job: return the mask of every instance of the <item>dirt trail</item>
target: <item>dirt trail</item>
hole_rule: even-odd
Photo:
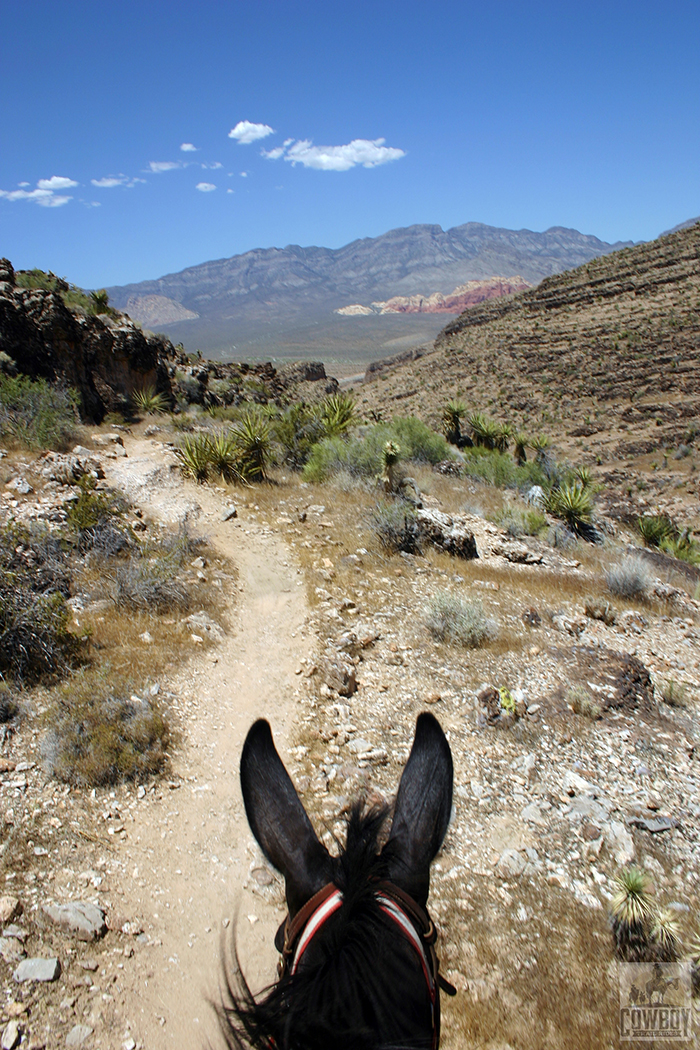
[[[182,480],[166,453],[144,440],[126,439],[128,459],[117,460],[108,470],[108,481],[124,490],[154,519],[173,524],[187,515],[195,531],[207,536],[209,543],[234,563],[239,574],[229,613],[231,628],[223,642],[192,659],[167,685],[182,716],[184,737],[173,766],[182,784],[176,791],[163,786],[134,809],[136,821],[118,855],[125,864],[122,884],[114,896],[126,917],[138,917],[150,941],[124,967],[125,1012],[133,1036],[149,1049],[190,1050],[211,1040],[216,1047],[216,1031],[206,997],[216,997],[220,945],[238,911],[238,942],[247,975],[254,986],[266,983],[273,977],[276,957],[271,938],[284,913],[251,888],[243,889],[256,856],[239,794],[238,763],[245,734],[255,717],[269,717],[277,740],[285,745],[294,715],[294,672],[307,645],[300,633],[307,610],[300,574],[289,564],[285,547],[277,537],[222,521],[223,496]]]

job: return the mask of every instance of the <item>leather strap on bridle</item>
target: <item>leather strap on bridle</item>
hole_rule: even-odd
[[[417,945],[407,931],[403,930],[404,934],[415,949],[423,948],[421,963],[427,960],[428,968],[426,975],[433,1013],[433,1030],[432,1049],[437,1050],[440,1036],[440,990],[451,996],[456,994],[456,988],[439,973],[439,960],[436,950],[437,930],[428,913],[407,893],[391,882],[377,880],[375,892],[381,905],[382,896],[393,903],[412,925],[420,940]],[[334,894],[339,896],[338,908],[343,896],[334,884],[329,883],[310,899],[296,915],[292,921],[288,915],[283,928],[284,932],[280,962],[278,968],[280,978],[293,973],[298,963],[297,950],[307,925]],[[336,909],[329,905],[328,914]]]

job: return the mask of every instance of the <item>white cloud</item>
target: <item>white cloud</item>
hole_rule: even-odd
[[[78,182],[66,177],[54,176],[48,179],[40,179],[37,184],[39,190],[47,190],[53,192],[57,190],[64,190],[78,186]]]
[[[272,128],[265,124],[259,124],[253,123],[247,121],[239,121],[235,127],[230,131],[228,137],[235,139],[241,144],[249,144],[266,137],[274,132]]]
[[[165,162],[149,162],[149,168],[152,173],[160,173],[171,170],[177,169],[183,167],[183,162],[173,162],[167,161]]]
[[[6,191],[0,190],[0,196],[10,201],[23,200],[35,203],[44,207],[59,207],[69,202],[73,198],[70,196],[56,196],[51,189],[38,188],[30,191],[24,189],[20,189],[13,191]]]
[[[248,172],[247,171],[244,171],[240,172],[240,177],[245,178],[249,177],[248,176]]]
[[[356,139],[345,145],[335,146],[314,146],[310,140],[287,141],[281,148],[261,152],[269,159],[276,160],[282,156],[293,165],[301,164],[305,167],[328,171],[345,171],[359,165],[370,168],[400,159],[406,155],[404,150],[385,146],[385,138],[381,138],[374,140]]]
[[[223,166],[221,162],[202,162],[200,166],[205,170],[212,170],[221,169]]]
[[[101,188],[112,188],[122,186],[129,188],[133,188],[136,183],[145,183],[146,180],[136,177],[129,177],[122,173],[116,176],[109,176],[98,179],[91,179],[91,184],[96,187]]]
[[[235,192],[233,189],[229,188],[226,190],[227,194],[234,194]]]
[[[17,184],[21,187],[27,187],[31,184],[28,182],[21,182]]]
[[[272,160],[276,160],[283,156],[285,152],[285,146],[281,146],[269,150],[261,149],[261,155],[266,158]]]
[[[207,193],[216,190],[216,185],[206,182],[201,182],[196,185],[196,189],[202,192]]]
[[[193,152],[197,151],[197,147],[190,143],[185,142],[180,145],[180,150],[184,152]]]
[[[125,176],[122,175],[118,176],[114,176],[104,177],[100,179],[92,179],[91,181],[92,185],[101,188],[110,188],[123,185],[129,181]]]
[[[49,196],[41,198],[37,198],[36,203],[44,207],[48,207],[52,208],[56,207],[60,207],[68,203],[73,198],[70,196],[54,195],[52,192]]]

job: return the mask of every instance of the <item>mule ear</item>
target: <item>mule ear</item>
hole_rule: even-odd
[[[264,720],[257,720],[248,732],[242,753],[240,769],[242,793],[249,825],[264,854],[272,864],[285,877],[287,902],[292,916],[320,889],[332,879],[331,860],[327,850],[319,841],[289,776],[275,748],[269,723]]]
[[[431,714],[423,713],[418,716],[412,750],[402,774],[397,795],[391,832],[385,850],[389,878],[424,907],[428,898],[430,865],[441,845],[447,829],[452,808],[453,766],[450,747],[438,722]]]

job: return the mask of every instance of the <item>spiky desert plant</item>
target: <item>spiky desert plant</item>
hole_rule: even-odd
[[[675,962],[679,957],[683,948],[680,923],[676,914],[669,908],[660,908],[653,913],[650,932],[650,936],[657,958],[663,962]]]
[[[513,435],[514,447],[514,454],[518,466],[524,465],[527,461],[526,451],[530,444],[530,438],[523,433],[518,432]]]
[[[574,468],[574,476],[584,489],[593,489],[595,483],[593,475],[590,469],[586,465],[581,465]]]
[[[183,476],[190,477],[201,483],[205,482],[209,477],[211,465],[211,438],[206,434],[198,434],[194,435],[187,435],[180,446],[174,450],[181,462]]]
[[[461,439],[461,420],[467,410],[465,405],[460,400],[452,400],[447,402],[442,411],[442,419],[443,431],[448,442],[458,446]]]
[[[546,508],[551,514],[564,520],[574,533],[579,534],[590,522],[593,509],[593,498],[590,491],[582,486],[579,482],[552,488],[546,498]]]
[[[505,453],[509,446],[513,433],[513,429],[511,425],[507,424],[497,424],[494,442],[496,450],[501,453]]]
[[[484,446],[489,423],[487,419],[483,413],[479,412],[473,412],[468,418],[467,422],[470,429],[473,442],[476,446]]]
[[[674,535],[676,531],[675,526],[671,520],[664,515],[645,515],[637,519],[637,528],[646,546],[653,547],[659,547],[663,540]]]
[[[326,397],[322,403],[321,416],[325,437],[335,437],[345,432],[357,422],[356,407],[356,400],[349,393],[337,393]]]
[[[396,487],[396,467],[399,461],[401,454],[401,447],[396,441],[390,440],[384,444],[382,451],[383,472],[380,479],[383,484],[386,491],[391,492],[395,491]]]
[[[90,293],[90,302],[96,314],[108,312],[109,306],[109,297],[107,292],[104,288]]]
[[[690,529],[686,529],[681,533],[674,535],[665,537],[661,540],[660,547],[663,551],[673,557],[693,565],[700,564],[700,549],[697,544],[692,538]]]
[[[530,446],[535,453],[535,459],[538,464],[542,465],[547,461],[548,452],[551,447],[551,439],[546,435],[540,434],[531,439]]]
[[[272,460],[273,450],[269,424],[258,412],[247,412],[242,419],[232,431],[238,451],[239,470],[245,479],[251,481],[262,481],[267,479],[267,469]]]
[[[651,885],[645,872],[635,865],[630,865],[615,876],[615,891],[610,906],[611,923],[617,954],[626,961],[643,961],[649,953],[650,924],[653,912],[653,899]]]
[[[235,435],[230,430],[217,433],[209,442],[209,466],[211,473],[219,475],[225,482],[243,482],[244,478],[240,464],[240,454]]]
[[[168,400],[166,395],[157,391],[153,385],[150,385],[134,390],[131,395],[131,399],[132,403],[137,410],[149,414],[161,414],[167,411],[168,407]]]

